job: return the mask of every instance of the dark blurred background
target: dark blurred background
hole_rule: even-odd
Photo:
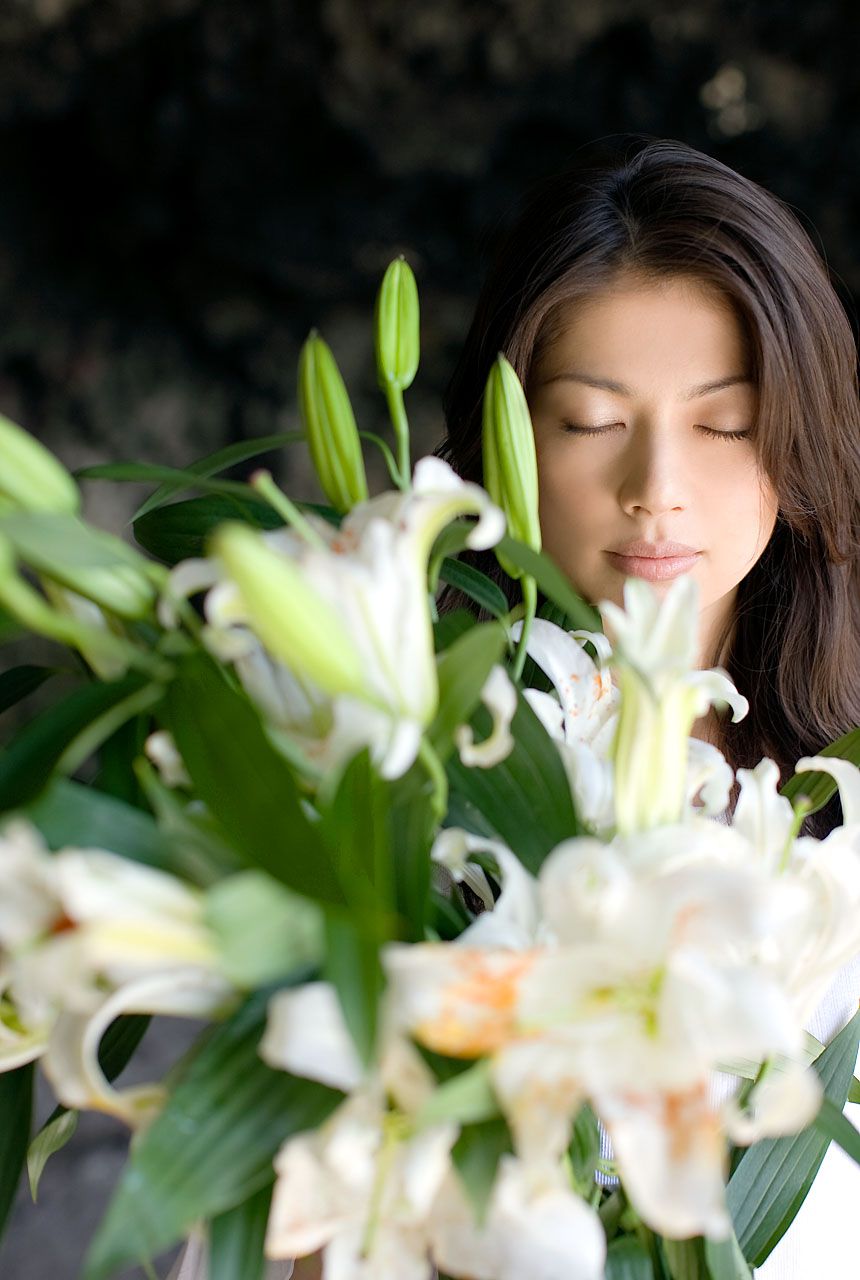
[[[407,402],[418,456],[442,436],[440,397],[457,357],[490,253],[530,183],[566,164],[580,143],[630,128],[681,139],[720,158],[786,200],[812,231],[850,309],[860,288],[860,107],[858,11],[854,3],[620,0],[223,0],[0,0],[0,409],[28,428],[73,466],[126,458],[180,466],[229,442],[295,428],[295,367],[301,342],[315,324],[336,352],[362,428],[384,431],[388,420],[374,374],[371,323],[374,296],[386,264],[402,251],[416,271],[422,306],[422,363]],[[49,1163],[36,1211],[22,1197],[0,1261],[2,1280],[70,1280],[122,1161],[126,1135],[114,1122],[86,1117],[72,1145]],[[121,528],[140,492],[90,482],[87,511],[107,527]],[[300,497],[317,494],[303,451],[295,447],[279,461],[280,475]],[[141,1072],[159,1073],[176,1051],[177,1031],[155,1026]]]

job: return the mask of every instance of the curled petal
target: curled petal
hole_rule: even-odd
[[[514,740],[510,730],[510,725],[516,710],[516,690],[507,673],[501,665],[495,664],[491,670],[481,692],[481,700],[492,714],[492,727],[490,735],[483,741],[476,744],[471,726],[465,724],[458,727],[455,734],[455,740],[462,763],[468,767],[490,768],[504,760],[513,748]]]
[[[105,1030],[118,1015],[129,1013],[152,1013],[194,1018],[208,1017],[225,1009],[233,993],[231,988],[218,976],[199,970],[175,970],[130,981],[86,1012],[61,1011],[52,1032],[43,1060],[43,1067],[58,1097],[66,1106],[98,1110],[114,1115],[136,1128],[150,1119],[163,1102],[164,1088],[160,1085],[143,1085],[117,1090],[109,1084],[98,1062],[98,1048]]]
[[[843,826],[860,825],[860,768],[851,762],[838,757],[820,755],[798,759],[796,772],[817,771],[828,773],[835,779],[838,785],[843,815]]]
[[[746,1106],[742,1111],[734,1097],[723,1104],[723,1121],[727,1134],[732,1141],[740,1145],[748,1145],[762,1139],[797,1133],[812,1122],[820,1108],[823,1092],[820,1079],[816,1072],[801,1063],[789,1060],[774,1061],[747,1098]]]

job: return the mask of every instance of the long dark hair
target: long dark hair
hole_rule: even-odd
[[[448,436],[438,450],[463,477],[481,482],[481,404],[485,382],[497,353],[504,352],[529,394],[530,377],[569,303],[603,290],[621,270],[645,277],[694,276],[719,290],[733,306],[747,336],[759,400],[755,439],[761,463],[780,499],[776,525],[766,549],[738,587],[735,612],[714,650],[719,655],[736,624],[723,665],[750,702],[750,714],[737,725],[722,721],[722,748],[731,767],[752,767],[765,754],[777,761],[785,782],[801,755],[812,754],[860,723],[860,423],[856,349],[852,328],[823,259],[797,217],[778,198],[717,160],[678,141],[627,134],[587,145],[568,169],[536,185],[498,247],[444,402]],[[821,837],[842,819],[836,796],[804,825],[803,832]],[[473,559],[501,585],[513,603],[518,589],[499,569],[490,553]]]

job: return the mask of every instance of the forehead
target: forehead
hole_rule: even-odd
[[[744,327],[730,300],[707,283],[691,277],[673,277],[655,282],[624,276],[596,294],[557,305],[548,321],[535,370],[540,381],[576,368],[622,381],[636,381],[632,374],[676,374],[693,379],[740,373],[748,366],[748,345]]]

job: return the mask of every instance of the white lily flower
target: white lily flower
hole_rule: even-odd
[[[162,1084],[148,1084],[115,1089],[109,1084],[98,1062],[98,1048],[104,1032],[120,1014],[145,1013],[195,1018],[210,1017],[224,1012],[234,994],[233,988],[219,975],[201,970],[173,969],[129,981],[95,1003],[89,1010],[62,1010],[55,1022],[42,1059],[43,1068],[59,1100],[66,1106],[96,1110],[113,1115],[136,1128],[148,1122],[161,1107],[167,1092]]]
[[[459,725],[455,734],[455,741],[462,763],[468,767],[490,768],[504,760],[513,748],[514,742],[510,727],[517,706],[516,689],[504,667],[496,663],[492,668],[481,692],[481,700],[492,714],[492,728],[488,737],[476,745],[471,725]]]
[[[691,726],[713,704],[729,703],[734,721],[740,720],[750,707],[723,670],[692,671],[694,661],[698,615],[699,585],[687,574],[675,580],[662,600],[646,582],[632,577],[624,583],[624,610],[606,600],[598,606],[609,630],[618,662],[622,705],[611,751],[614,767],[616,828],[624,833],[675,822],[683,815],[687,788],[687,747]]]
[[[461,1189],[452,1176],[445,1183],[434,1210],[431,1231],[433,1256],[440,1270],[453,1276],[467,1276],[474,1280],[586,1280],[603,1280],[606,1255],[606,1236],[597,1213],[571,1190],[557,1164],[526,1164],[507,1154],[501,1157],[485,1223],[478,1225]]]
[[[347,1099],[317,1131],[288,1139],[275,1158],[276,1179],[264,1248],[268,1258],[298,1257],[323,1249],[323,1268],[328,1280],[429,1280],[433,1273],[427,1224],[436,1194],[450,1166],[450,1152],[457,1135],[457,1125],[446,1121],[411,1134],[400,1116],[385,1111],[380,1103],[360,1092]]]
[[[168,975],[173,982],[218,981],[222,990],[231,990],[217,974],[218,961],[214,941],[203,922],[203,894],[169,874],[101,850],[64,849],[50,854],[35,828],[26,822],[9,823],[0,839],[0,1069],[7,1069],[25,1052],[31,1060],[49,1047],[59,1019],[68,1013],[65,1035],[72,1024],[83,1033],[96,1006],[105,998],[105,982],[116,988],[145,975]]]
[[[438,688],[427,583],[428,558],[437,534],[459,515],[477,514],[466,545],[479,550],[494,545],[504,533],[504,516],[479,486],[461,480],[444,460],[428,456],[417,463],[409,493],[385,493],[353,508],[338,530],[322,519],[306,517],[317,541],[315,546],[289,529],[261,535],[243,526],[224,526],[216,536],[214,561],[179,566],[173,572],[166,599],[173,597],[216,581],[206,600],[207,640],[225,660],[236,660],[240,678],[250,678],[251,693],[268,700],[262,710],[277,714],[279,726],[298,733],[301,745],[326,766],[366,743],[385,778],[400,777],[416,758],[422,734],[437,710]],[[260,647],[278,669],[267,672],[259,654]]]

